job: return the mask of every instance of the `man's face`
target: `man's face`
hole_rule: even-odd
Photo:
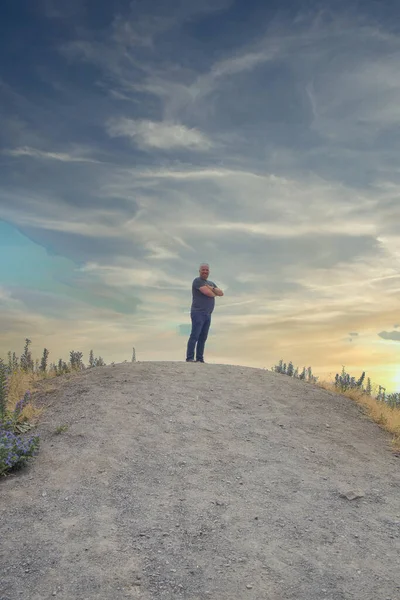
[[[206,280],[207,278],[208,280],[209,272],[209,267],[204,265],[202,266],[201,266],[199,271],[200,275],[201,278]]]

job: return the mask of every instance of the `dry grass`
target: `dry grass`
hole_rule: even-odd
[[[22,411],[19,421],[27,421],[32,424],[35,424],[38,420],[44,409],[43,407],[41,408],[34,406],[35,405],[31,403],[24,407]]]
[[[13,372],[8,381],[8,394],[7,392],[8,408],[12,411],[15,407],[16,403],[22,399],[27,391],[32,391],[36,383],[41,377],[40,375],[33,373],[27,373],[19,369],[18,371]],[[35,407],[33,403],[30,403],[25,406],[20,416],[19,421],[23,421],[26,420],[32,423],[36,422],[43,410]]]
[[[16,403],[22,399],[27,391],[32,389],[35,382],[38,378],[38,376],[32,373],[27,373],[21,370],[16,370],[18,371],[13,372],[8,381],[8,393],[7,393],[9,408],[12,409],[14,408]]]
[[[35,403],[35,392],[40,392],[40,394],[49,394],[56,391],[57,387],[50,382],[56,378],[56,373],[53,371],[44,373],[26,372],[19,368],[12,373],[8,380],[7,404],[10,411],[14,410],[16,404],[23,398],[27,391],[30,391],[32,395],[32,402],[26,405],[23,409],[18,420],[20,422],[27,421],[33,424],[37,422],[45,407],[38,407]],[[68,380],[78,375],[81,371],[78,369],[65,374],[63,377]]]
[[[359,390],[355,389],[342,392],[337,389],[334,384],[327,382],[317,382],[319,386],[330,391],[343,395],[351,399],[364,408],[367,415],[370,418],[386,431],[393,435],[392,444],[394,450],[400,451],[400,408],[392,408],[383,401],[379,401]]]

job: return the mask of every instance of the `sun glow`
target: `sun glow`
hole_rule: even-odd
[[[400,369],[398,368],[391,380],[391,386],[395,392],[400,392]]]

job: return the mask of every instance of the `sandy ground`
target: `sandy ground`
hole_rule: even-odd
[[[0,600],[44,600],[56,597],[67,600],[171,599],[256,600],[398,600],[400,596],[400,461],[389,450],[389,437],[374,424],[368,421],[352,401],[295,379],[263,370],[220,365],[151,362],[119,365],[88,370],[68,381],[64,377],[49,383],[57,389],[42,397],[48,406],[39,429],[42,439],[41,453],[28,469],[0,481]],[[345,490],[362,490],[365,496],[351,501],[339,495]],[[68,430],[56,435],[55,428],[68,424]]]

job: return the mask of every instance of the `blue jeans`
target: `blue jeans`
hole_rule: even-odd
[[[201,312],[191,312],[192,330],[187,346],[187,355],[185,359],[194,360],[195,348],[196,346],[196,360],[200,361],[204,360],[204,349],[208,334],[211,322],[211,315]]]

